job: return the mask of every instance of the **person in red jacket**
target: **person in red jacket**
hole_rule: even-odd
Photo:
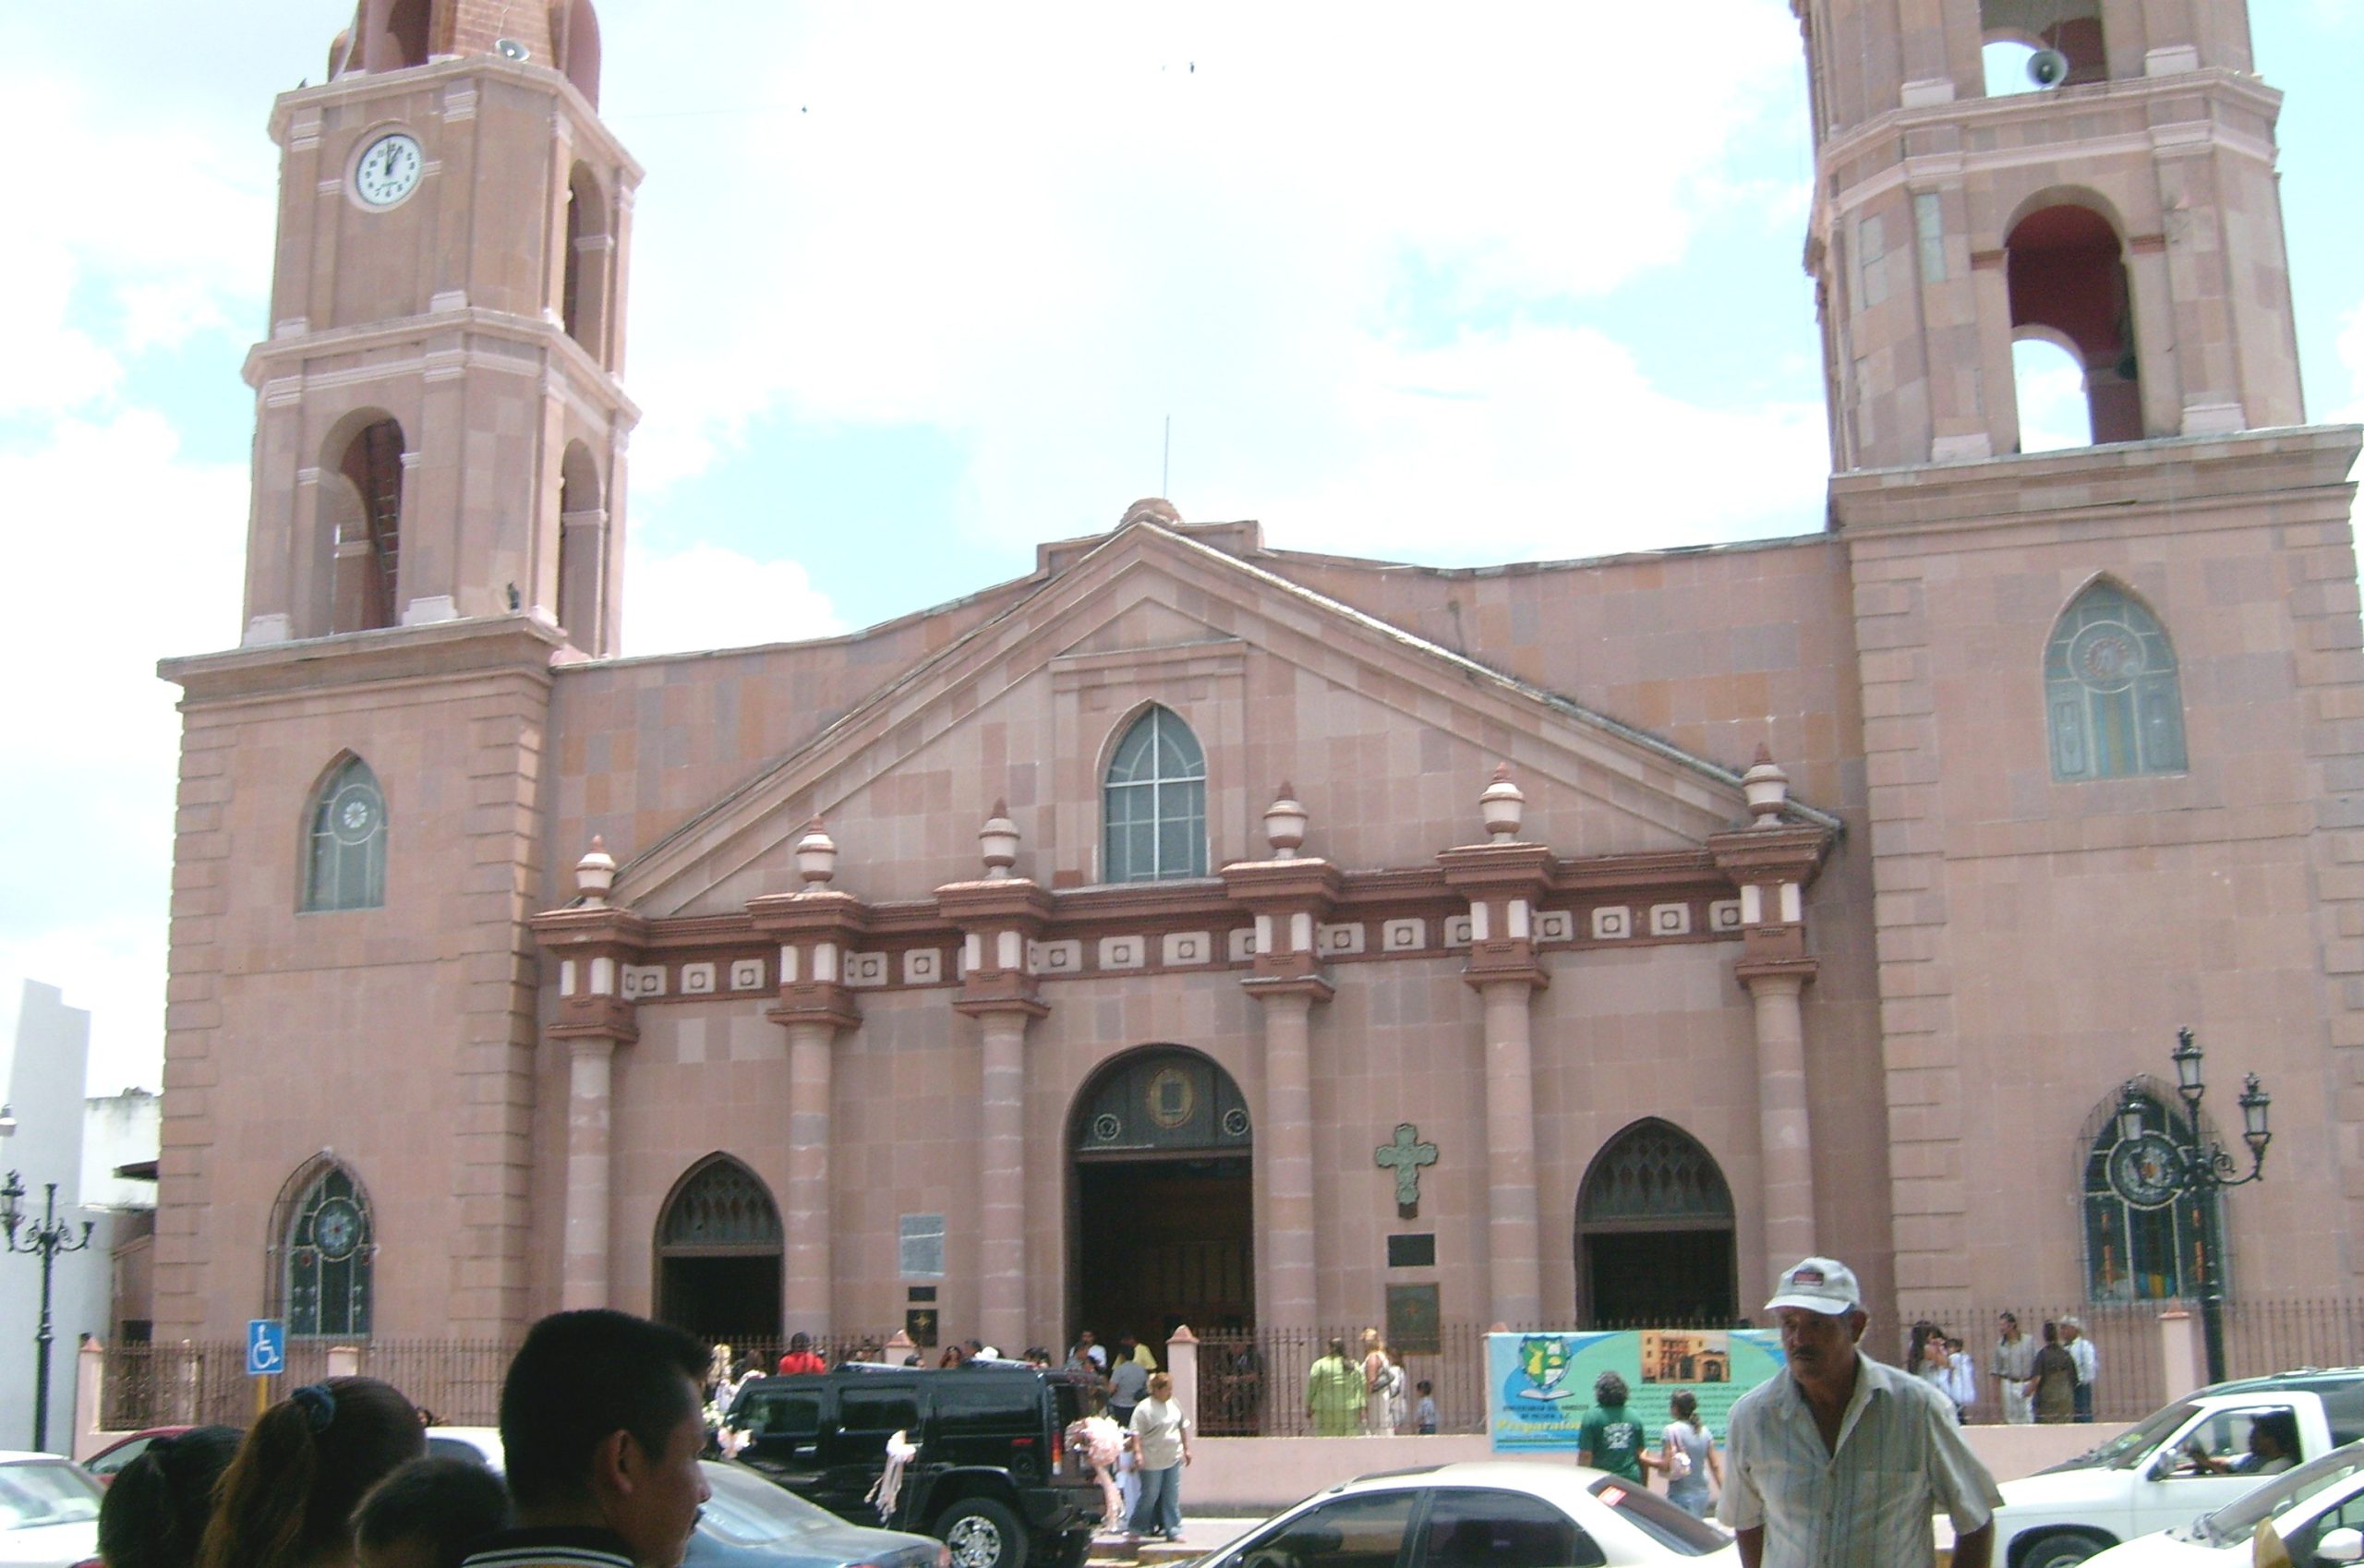
[[[812,1350],[810,1336],[801,1332],[792,1335],[788,1349],[779,1359],[777,1371],[781,1374],[826,1371],[826,1367],[823,1358]]]

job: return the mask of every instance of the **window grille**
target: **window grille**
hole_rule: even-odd
[[[2157,619],[2117,586],[2104,580],[2087,588],[2062,612],[2046,648],[2045,679],[2050,744],[2054,778],[2068,781],[2181,772],[2187,766],[2177,667],[2168,637]]]
[[[288,1334],[298,1337],[368,1337],[369,1333],[375,1234],[367,1200],[353,1175],[339,1164],[321,1169],[297,1199],[285,1236],[284,1309]]]

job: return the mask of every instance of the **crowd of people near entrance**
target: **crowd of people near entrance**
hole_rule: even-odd
[[[1438,1413],[1430,1381],[1410,1381],[1400,1354],[1386,1344],[1377,1328],[1364,1329],[1357,1352],[1350,1358],[1345,1338],[1331,1338],[1324,1352],[1309,1369],[1305,1381],[1304,1403],[1307,1419],[1316,1436],[1432,1435],[1438,1431]]]
[[[1193,1423],[1176,1398],[1171,1372],[1160,1369],[1152,1348],[1128,1333],[1119,1337],[1113,1354],[1085,1329],[1059,1367],[1084,1386],[1089,1409],[1069,1429],[1067,1440],[1086,1456],[1103,1496],[1102,1531],[1132,1539],[1181,1539],[1180,1477],[1192,1459]]]
[[[504,1474],[476,1460],[428,1457],[426,1429],[433,1417],[384,1381],[348,1375],[302,1386],[264,1411],[249,1430],[206,1426],[158,1440],[117,1475],[103,1503],[97,1526],[101,1561],[110,1568],[679,1568],[708,1490],[699,1465],[706,1436],[699,1383],[709,1369],[710,1350],[684,1332],[616,1311],[595,1309],[560,1313],[535,1324],[507,1371],[499,1405]]]
[[[1906,1359],[1906,1368],[1944,1393],[1962,1424],[1999,1417],[2006,1424],[2090,1422],[2093,1419],[2093,1393],[2099,1357],[2080,1319],[2071,1314],[2041,1323],[2041,1343],[2026,1334],[2012,1311],[1998,1314],[1998,1334],[1986,1381],[1994,1385],[1995,1400],[1985,1402],[1975,1361],[1963,1342],[1925,1319],[1913,1326]]]

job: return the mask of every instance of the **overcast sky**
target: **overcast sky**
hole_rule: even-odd
[[[1030,571],[1034,543],[1106,529],[1134,499],[1164,490],[1189,519],[1261,518],[1272,544],[1447,564],[1576,556],[1816,529],[1827,460],[1811,293],[1799,267],[1811,171],[1797,34],[1786,0],[1458,7],[1214,4],[977,6],[605,0],[603,115],[648,170],[635,208],[627,385],[646,414],[632,443],[625,644],[633,653],[789,638],[861,626]],[[13,606],[0,625],[14,765],[0,775],[0,981],[42,977],[94,1013],[94,1091],[158,1080],[176,721],[154,660],[236,640],[252,402],[236,368],[263,325],[277,170],[265,126],[272,93],[314,78],[350,7],[327,0],[251,0],[209,7],[100,3],[0,7],[0,130],[14,184],[0,275],[0,544]],[[2257,17],[2261,72],[2287,93],[2282,164],[2310,417],[2364,414],[2364,234],[2355,203],[2364,3],[2273,0]],[[2038,426],[2061,424],[2058,375],[2042,394]]]

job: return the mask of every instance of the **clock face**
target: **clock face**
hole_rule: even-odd
[[[2177,1149],[2164,1134],[2147,1130],[2135,1139],[2120,1141],[2108,1155],[2107,1169],[2111,1188],[2132,1207],[2155,1210],[2172,1201],[2176,1195]]]
[[[378,139],[364,151],[355,168],[354,192],[363,204],[384,209],[400,201],[415,188],[424,170],[424,156],[418,142],[405,132],[391,132]]]

